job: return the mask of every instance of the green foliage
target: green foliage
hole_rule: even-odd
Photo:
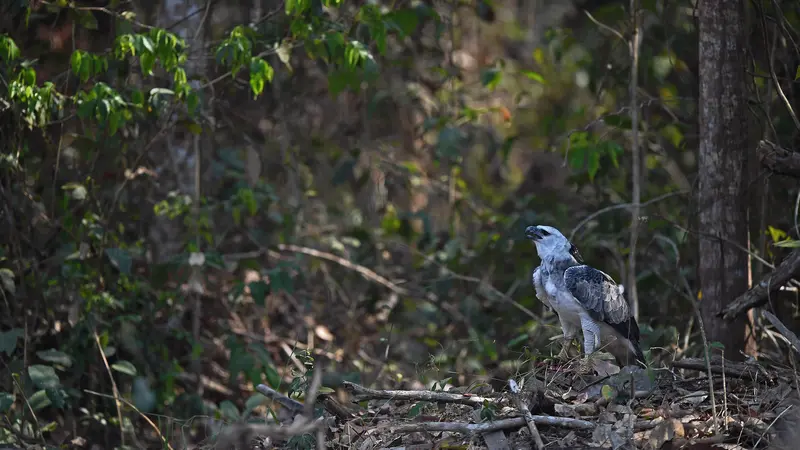
[[[587,262],[618,272],[612,261],[627,255],[629,216],[619,205],[630,201],[629,114],[629,49],[615,40],[597,38],[598,28],[591,20],[566,30],[554,25],[532,50],[518,24],[480,26],[480,39],[444,4],[349,3],[338,0],[289,0],[281,11],[247,25],[204,20],[206,72],[194,72],[187,53],[193,34],[140,25],[122,3],[108,6],[118,27],[107,52],[70,42],[62,56],[55,47],[40,54],[24,35],[0,35],[0,108],[4,118],[0,159],[1,224],[10,236],[0,243],[0,308],[4,308],[0,341],[0,412],[31,441],[42,441],[55,422],[35,425],[30,408],[41,418],[87,408],[81,423],[102,424],[105,435],[116,435],[133,414],[126,402],[119,425],[114,401],[88,392],[110,393],[109,376],[138,410],[179,419],[205,414],[229,422],[263,415],[268,402],[247,389],[260,382],[300,399],[321,360],[330,386],[380,362],[380,377],[434,379],[433,389],[509,370],[528,371],[547,359],[546,338],[555,332],[555,317],[542,312],[529,283],[533,249],[521,234],[530,223],[550,223],[565,230],[601,210],[574,238]],[[695,132],[694,67],[695,29],[679,5],[658,1],[643,5],[649,27],[641,60],[642,122],[639,131],[647,159],[644,200],[681,189],[680,174],[694,175],[689,149]],[[685,310],[661,281],[695,283],[687,237],[684,199],[676,196],[648,209],[638,252],[649,261],[639,280],[643,342],[654,347],[675,346]],[[73,34],[94,37],[106,26],[104,12],[56,1],[46,7],[74,18]],[[618,4],[592,9],[594,18],[628,36],[629,19]],[[193,375],[217,376],[226,398],[200,398]],[[786,232],[791,224],[775,222],[767,231],[774,251],[798,245]],[[169,174],[175,148],[184,152],[198,173]],[[550,150],[564,164],[534,171]],[[671,314],[651,326],[649,310],[665,305]],[[152,233],[156,221],[178,230],[168,239]],[[153,256],[162,246],[176,248],[166,262]],[[490,57],[469,59],[473,41]],[[408,413],[416,417],[432,404],[419,401]],[[355,92],[329,103],[317,93],[337,94]],[[314,443],[311,436],[291,440],[301,449]],[[490,421],[497,413],[485,404],[480,417]],[[790,122],[784,117],[776,123],[777,133]],[[0,433],[0,441],[18,439]]]
[[[619,167],[618,157],[622,154],[623,150],[621,146],[612,141],[601,141],[586,132],[576,132],[570,136],[569,146],[567,150],[570,166],[577,172],[581,172],[585,170],[590,181],[593,181],[599,170],[601,165],[601,160],[606,156],[614,167]]]

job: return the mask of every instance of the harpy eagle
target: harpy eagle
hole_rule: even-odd
[[[542,263],[534,270],[532,278],[537,298],[557,313],[563,331],[562,346],[559,358],[568,359],[568,350],[579,329],[583,332],[585,357],[581,363],[581,371],[590,371],[592,366],[589,357],[594,351],[602,348],[610,353],[621,367],[628,365],[644,366],[644,357],[639,344],[640,330],[623,295],[623,288],[604,272],[579,262],[577,250],[561,232],[551,226],[528,226],[525,231],[526,238],[533,240]]]

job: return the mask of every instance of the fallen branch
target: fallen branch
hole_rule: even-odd
[[[762,310],[761,312],[762,316],[768,320],[790,343],[796,352],[800,353],[800,339],[798,339],[797,335],[788,329],[775,315],[768,311]]]
[[[417,422],[388,425],[379,428],[388,428],[391,432],[407,433],[424,431],[429,432],[455,432],[465,434],[479,434],[502,430],[517,429],[526,426],[526,419],[522,417],[517,417],[474,424],[461,422]],[[595,427],[594,423],[584,420],[560,417],[532,415],[533,421],[538,425],[547,425],[570,429],[585,430],[593,430]]]
[[[535,421],[532,414],[520,395],[520,388],[514,379],[509,380],[509,384],[512,394],[512,399],[518,410],[522,413],[533,438],[536,450],[540,450],[544,449],[544,444],[536,426]]]
[[[800,153],[796,152],[780,147],[769,141],[761,140],[757,146],[757,154],[762,165],[766,168],[775,173],[800,178]]]
[[[315,419],[311,419],[304,416],[297,416],[294,422],[288,425],[271,425],[248,423],[239,423],[227,425],[220,431],[216,438],[216,448],[250,448],[249,443],[255,436],[268,437],[272,439],[282,440],[286,440],[296,436],[301,436],[305,434],[315,434],[319,437],[319,433],[323,431],[329,424],[323,418]],[[321,445],[325,444],[318,440],[318,447]]]
[[[310,405],[317,403],[321,404],[327,411],[335,416],[340,420],[345,421],[350,419],[354,416],[350,411],[328,395],[319,395],[314,403],[309,403],[308,398],[305,404],[297,401],[279,393],[266,385],[260,384],[255,387],[257,391],[269,399],[278,403],[283,407],[288,410],[289,414],[292,418],[304,411]]]
[[[795,249],[779,264],[773,272],[765,276],[755,285],[724,308],[718,315],[722,317],[726,320],[733,320],[753,307],[757,307],[765,303],[770,295],[776,292],[792,278],[800,273],[800,249]]]
[[[255,387],[258,392],[273,401],[279,404],[284,408],[288,409],[292,413],[292,417],[304,411],[306,406],[302,403],[286,396],[263,384],[260,384]]]
[[[354,383],[345,381],[343,385],[354,397],[354,401],[359,402],[374,399],[382,399],[408,401],[423,401],[455,403],[476,406],[480,406],[487,402],[495,403],[500,399],[494,398],[467,394],[440,392],[425,390],[377,390],[364,387]]]
[[[730,376],[731,377],[755,379],[758,373],[765,375],[769,378],[771,378],[767,372],[755,364],[738,363],[733,361],[726,360],[724,365],[713,364],[718,361],[712,361],[711,365],[707,365],[704,359],[698,358],[687,358],[672,362],[674,368],[678,368],[701,371],[705,371],[709,370],[713,374]]]

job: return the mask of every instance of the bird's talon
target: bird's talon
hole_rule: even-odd
[[[594,371],[594,366],[590,358],[586,357],[581,360],[578,365],[577,373],[583,375],[592,374]]]

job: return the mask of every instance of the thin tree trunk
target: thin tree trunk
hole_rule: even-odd
[[[630,43],[631,65],[630,95],[631,109],[632,147],[632,201],[629,250],[627,283],[628,295],[633,317],[639,319],[639,305],[636,274],[636,253],[641,217],[641,206],[642,170],[641,151],[639,143],[639,111],[637,94],[638,88],[638,74],[639,62],[640,30],[638,14],[638,0],[631,0],[630,3],[633,31]]]
[[[746,163],[748,135],[745,90],[745,72],[744,5],[741,0],[720,0],[715,2],[701,1],[699,5],[700,121],[698,216],[700,229],[698,273],[701,291],[700,306],[709,341],[724,344],[726,358],[740,359],[745,337],[745,317],[727,323],[716,316],[716,312],[747,289],[748,256],[733,244],[746,247],[747,229]]]

